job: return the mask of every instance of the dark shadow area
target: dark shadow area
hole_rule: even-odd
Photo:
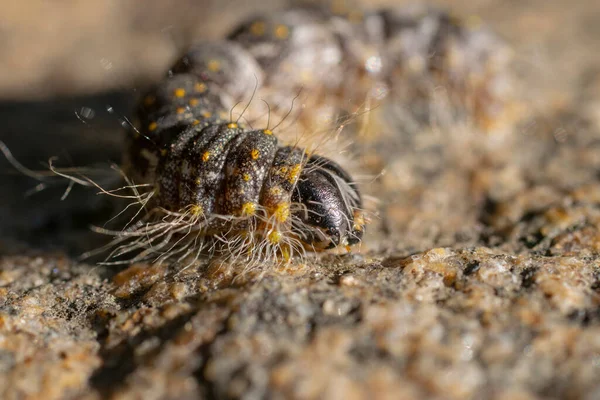
[[[0,118],[2,122],[0,137],[17,161],[28,169],[45,174],[49,173],[48,160],[54,157],[57,168],[87,168],[86,174],[103,185],[118,185],[118,173],[110,169],[111,163],[120,163],[125,131],[121,125],[121,116],[129,116],[135,96],[134,92],[129,92],[35,102],[0,102]],[[60,250],[76,256],[87,250],[95,248],[107,241],[108,237],[91,232],[90,225],[102,226],[114,213],[116,205],[114,199],[99,194],[97,189],[75,185],[64,200],[60,200],[70,184],[66,178],[51,176],[40,181],[25,175],[8,162],[4,155],[0,155],[0,253],[9,253],[23,246],[39,249]],[[45,188],[39,192],[35,189],[44,183]]]

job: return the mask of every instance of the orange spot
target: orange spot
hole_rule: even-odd
[[[257,160],[259,158],[260,154],[259,150],[257,149],[253,149],[250,154],[253,160]]]
[[[194,87],[195,91],[199,93],[202,93],[206,91],[207,87],[205,83],[201,82],[197,82]]]
[[[283,235],[278,231],[272,231],[272,232],[268,234],[268,239],[271,244],[276,244],[280,242]]]
[[[234,122],[230,123],[226,126],[230,129],[233,129],[238,128],[238,124],[236,123],[232,123]]]
[[[220,61],[213,59],[211,60],[209,60],[207,64],[207,69],[212,72],[217,72],[220,70],[221,66],[221,65]]]
[[[174,96],[178,98],[180,98],[184,97],[186,93],[185,89],[182,88],[178,88],[174,90]]]
[[[269,189],[269,194],[272,196],[280,196],[283,192],[282,188],[278,186],[276,186]]]
[[[287,26],[280,24],[281,25],[277,25],[274,32],[277,39],[286,39],[289,35],[289,29]]]
[[[290,261],[291,257],[290,250],[288,246],[286,246],[281,248],[281,251],[285,261],[288,262]]]
[[[148,125],[148,129],[149,131],[153,131],[157,129],[158,126],[156,122],[153,122]]]
[[[364,19],[364,15],[362,12],[358,11],[350,11],[348,14],[348,20],[353,23],[359,23],[363,21]]]
[[[267,135],[271,135],[274,133],[270,130],[268,129],[264,129],[266,130],[263,130],[263,133]]]
[[[290,204],[286,202],[285,202],[283,203],[278,204],[273,213],[273,214],[276,218],[277,221],[281,223],[286,222],[290,215]]]
[[[467,18],[466,23],[465,23],[468,29],[473,30],[477,30],[481,28],[482,24],[482,18],[477,15],[472,15]]]
[[[200,121],[196,119],[192,121],[192,125],[195,125],[193,126],[200,124]]]
[[[190,210],[191,214],[195,216],[199,216],[204,214],[204,211],[202,206],[198,205],[193,205]]]
[[[203,116],[201,117],[207,118],[207,119],[211,117],[212,115],[212,113],[208,111],[204,111],[201,115]]]
[[[250,32],[255,36],[260,36],[264,35],[266,28],[266,26],[264,22],[260,21],[255,21],[250,27]]]
[[[364,229],[366,222],[364,215],[361,211],[355,210],[353,213],[354,224],[353,225],[353,229],[360,232]]]
[[[346,2],[342,0],[333,0],[330,6],[332,13],[339,15],[346,14],[347,10]]]
[[[242,207],[241,214],[247,216],[254,215],[256,211],[256,204],[252,202],[247,202],[249,203],[244,203]]]
[[[295,164],[290,170],[288,174],[288,182],[292,184],[296,182],[299,176],[302,169],[302,165],[300,164]]]
[[[250,181],[251,177],[249,174],[245,173],[244,175],[243,173],[243,180],[247,182]]]
[[[199,100],[196,98],[192,98],[191,100],[190,98],[189,105],[193,107],[198,105],[199,104]]]
[[[203,161],[206,162],[208,161],[211,155],[212,154],[208,151],[207,151],[203,153],[202,158]]]
[[[185,108],[183,107],[179,107],[176,109],[176,113],[179,114],[183,114],[185,112]]]

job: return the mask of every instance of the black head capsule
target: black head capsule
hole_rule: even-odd
[[[317,250],[331,249],[340,245],[347,246],[358,243],[362,239],[364,224],[362,213],[362,203],[360,193],[349,175],[339,165],[328,159],[314,155],[309,160],[302,173],[292,196],[292,201],[302,205],[301,209],[295,213],[294,224],[294,229],[300,236],[302,241]]]

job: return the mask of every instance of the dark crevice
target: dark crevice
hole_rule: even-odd
[[[465,268],[464,267],[463,273],[468,276],[473,274],[477,272],[480,269],[481,265],[479,261],[471,261],[473,262],[469,262]]]
[[[144,341],[151,338],[157,338],[163,343],[175,337],[183,326],[197,313],[193,311],[176,318],[155,329],[145,329],[115,347],[106,348],[105,343],[101,343],[102,347],[99,354],[102,360],[102,366],[93,373],[90,379],[90,385],[104,397],[108,397],[121,387],[128,377],[136,368],[140,362],[136,359],[135,350]],[[103,342],[106,338],[106,331],[101,337]]]
[[[534,285],[535,283],[535,276],[537,272],[538,268],[534,267],[526,267],[521,273],[521,286],[526,289],[527,289]]]
[[[597,323],[600,322],[600,307],[588,309],[578,309],[573,311],[567,315],[568,319],[573,322],[579,324],[584,327],[586,327],[593,323]]]

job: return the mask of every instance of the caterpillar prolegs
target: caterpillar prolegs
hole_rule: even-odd
[[[227,40],[198,44],[177,61],[164,80],[148,91],[141,101],[137,113],[139,129],[132,133],[125,156],[126,174],[137,183],[148,183],[153,190],[139,196],[140,202],[151,210],[140,222],[119,235],[116,255],[142,250],[136,260],[155,253],[182,258],[200,254],[203,250],[220,252],[234,258],[289,258],[296,254],[353,245],[361,241],[365,227],[362,199],[355,180],[336,162],[313,151],[332,143],[325,140],[308,150],[292,140],[280,142],[282,137],[296,137],[312,133],[315,140],[351,120],[371,101],[380,101],[401,82],[408,85],[412,100],[428,96],[420,83],[427,81],[445,82],[459,94],[468,84],[477,86],[474,111],[486,118],[499,111],[495,91],[498,85],[488,67],[494,57],[487,45],[442,13],[428,11],[423,14],[406,13],[386,10],[360,14],[314,6],[298,7],[249,20],[232,33]],[[288,111],[288,128],[270,128],[271,117],[284,114],[285,105],[298,96],[299,104]],[[471,63],[457,70],[456,51],[470,55]],[[238,103],[246,101],[244,111],[234,117],[233,110]],[[266,113],[256,98],[263,99],[269,109]]]

